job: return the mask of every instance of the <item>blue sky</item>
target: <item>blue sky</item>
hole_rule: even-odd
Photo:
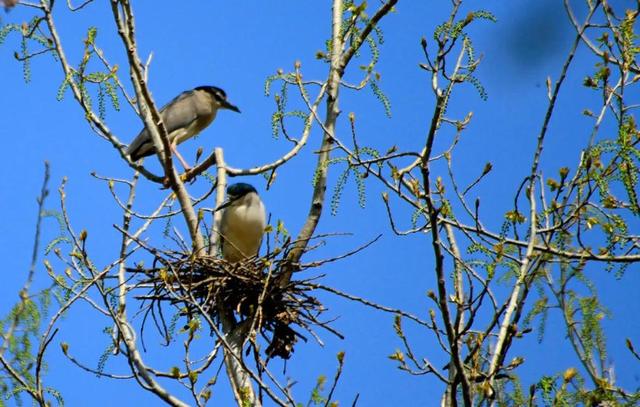
[[[243,113],[223,112],[201,136],[180,146],[183,156],[192,158],[198,146],[205,147],[205,154],[217,146],[223,147],[228,164],[243,168],[271,161],[289,148],[285,139],[272,139],[270,118],[275,106],[273,99],[264,96],[264,79],[281,68],[288,72],[299,59],[305,79],[324,79],[327,66],[314,59],[330,32],[330,2],[189,2],[137,2],[134,7],[141,56],[153,53],[149,84],[157,104],[162,105],[182,91],[205,83],[222,87]],[[31,83],[22,81],[22,66],[11,57],[19,45],[13,36],[0,49],[0,133],[6,149],[0,164],[0,212],[5,216],[0,225],[0,248],[5,265],[4,282],[0,287],[0,310],[6,311],[14,302],[28,270],[43,163],[47,159],[53,167],[49,208],[58,208],[57,185],[67,176],[67,205],[75,230],[89,230],[88,249],[98,264],[110,262],[118,253],[119,235],[112,226],[122,217],[105,184],[89,175],[93,172],[112,177],[131,177],[131,170],[119,159],[114,149],[91,132],[70,93],[59,103],[55,95],[63,78],[60,69],[49,56],[33,60]],[[470,29],[476,51],[484,57],[477,74],[490,95],[483,102],[471,86],[461,87],[450,102],[449,117],[461,117],[471,110],[475,115],[454,156],[454,167],[464,185],[475,178],[489,160],[495,170],[477,190],[488,224],[498,228],[521,179],[526,175],[546,105],[546,76],[556,78],[573,37],[560,4],[554,1],[507,2],[469,0],[467,7],[488,9],[498,17],[498,23],[479,22]],[[338,215],[324,214],[318,232],[351,232],[353,236],[332,238],[314,257],[326,257],[350,250],[382,233],[382,239],[366,252],[324,268],[325,282],[342,290],[426,317],[429,304],[425,294],[435,283],[428,235],[397,237],[390,230],[376,181],[368,178],[366,209],[357,206],[355,184],[347,184]],[[387,356],[401,345],[392,330],[392,317],[331,296],[321,295],[345,340],[323,333],[324,349],[312,341],[298,344],[285,374],[297,381],[294,394],[304,402],[318,375],[334,375],[337,351],[346,350],[346,367],[336,397],[347,406],[359,392],[361,405],[433,405],[442,390],[433,376],[414,377],[398,371]],[[380,85],[392,102],[392,118],[385,118],[383,107],[367,89],[358,94],[343,92],[340,103],[344,114],[338,131],[348,131],[346,113],[355,112],[360,140],[383,151],[394,145],[417,150],[424,140],[434,104],[428,75],[417,66],[423,61],[420,37],[432,38],[433,28],[447,17],[449,2],[403,2],[382,23],[385,39],[377,69],[382,75]],[[99,319],[87,306],[79,305],[62,321],[60,333],[48,352],[48,383],[63,393],[68,406],[111,406],[115,397],[129,405],[157,404],[155,397],[140,390],[135,383],[99,379],[72,366],[59,352],[58,340],[70,343],[70,353],[94,368],[109,339],[100,332],[109,322]],[[578,148],[587,142],[591,122],[580,111],[598,106],[598,96],[579,85],[594,63],[581,47],[552,121],[542,163],[545,174],[578,163]],[[614,318],[608,322],[610,351],[620,385],[636,388],[640,383],[638,364],[628,360],[623,338],[640,333],[640,305],[635,292],[640,279],[632,266],[620,281],[596,266],[590,273]],[[256,185],[274,219],[282,219],[293,234],[297,234],[307,212],[320,133],[316,129],[306,151],[279,170],[277,181],[268,192],[263,177],[241,180]],[[127,81],[123,51],[105,2],[97,2],[78,15],[60,12],[58,28],[70,60],[77,64],[82,53],[82,36],[91,25],[98,27],[98,43],[111,61],[121,65],[121,80]],[[538,345],[534,334],[514,346],[511,356],[524,355],[523,381],[526,387],[541,376],[576,366],[558,319],[552,316],[543,344]],[[142,126],[139,119],[126,106],[120,113],[108,108],[106,121],[123,142],[131,141]],[[418,352],[439,367],[443,359],[430,333],[405,323]],[[157,186],[142,182],[138,209],[149,211],[164,195]],[[157,346],[144,357],[160,367],[172,366],[171,352]],[[215,405],[229,405],[231,397],[223,382],[214,389]],[[29,17],[20,7],[2,15],[2,22],[21,22]],[[399,204],[394,207],[400,226],[410,225],[411,210]],[[44,244],[55,236],[58,228],[52,220],[45,222]],[[121,361],[109,360],[107,370],[118,373],[127,372]],[[359,63],[355,60],[346,78],[357,81]],[[202,179],[193,186],[194,195],[208,186]],[[46,281],[44,266],[38,267],[40,285]],[[162,244],[159,232],[149,236],[157,244]],[[271,367],[280,372],[284,365],[277,360]],[[448,140],[442,139],[436,147],[446,147]],[[328,188],[335,184],[335,171]],[[179,218],[174,224],[184,230]]]

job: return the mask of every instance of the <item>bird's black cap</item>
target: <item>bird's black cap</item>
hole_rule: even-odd
[[[238,198],[252,192],[257,194],[257,190],[251,184],[245,183],[237,183],[230,185],[227,189],[227,194],[235,198]]]
[[[234,111],[240,113],[240,109],[236,106],[227,101],[227,96],[225,92],[221,88],[214,86],[198,86],[193,90],[198,90],[207,92],[212,95],[212,96],[220,105],[223,108]]]
[[[221,96],[225,99],[226,99],[226,94],[224,90],[218,87],[214,86],[206,85],[202,85],[204,86],[199,86],[194,89],[196,90],[200,90],[208,92],[213,94],[217,94]]]

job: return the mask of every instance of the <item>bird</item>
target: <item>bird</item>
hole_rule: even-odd
[[[256,190],[252,185],[245,183],[234,183],[227,188],[227,201],[215,210],[223,210],[219,229],[222,255],[223,259],[231,263],[235,263],[257,255],[261,244],[266,224],[266,218],[265,207]]]
[[[236,106],[227,101],[226,93],[220,88],[213,86],[200,86],[190,90],[183,92],[161,108],[160,113],[162,120],[167,131],[171,148],[187,171],[190,167],[178,152],[176,146],[186,140],[197,135],[213,122],[219,109],[231,110],[240,113],[240,109]],[[142,158],[155,154],[156,150],[150,133],[146,126],[129,145],[126,152],[134,163]]]

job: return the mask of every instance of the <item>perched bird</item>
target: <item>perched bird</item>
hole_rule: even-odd
[[[176,145],[198,134],[214,120],[219,109],[228,109],[239,113],[240,111],[237,107],[227,101],[226,93],[222,89],[212,86],[200,86],[180,94],[160,110],[162,120],[167,130],[172,150],[186,169],[190,167],[177,151]],[[150,132],[145,127],[132,142],[128,147],[127,153],[133,161],[155,154],[156,150]]]
[[[227,187],[227,201],[217,209],[224,209],[222,216],[219,230],[221,238],[221,249],[223,258],[230,262],[236,262],[257,255],[261,244],[266,222],[265,208],[256,190],[252,185],[245,183],[237,183]]]

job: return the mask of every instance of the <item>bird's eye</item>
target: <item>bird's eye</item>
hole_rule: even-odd
[[[222,92],[218,90],[217,90],[213,92],[214,96],[214,97],[217,101],[221,102],[226,100],[226,95]]]

